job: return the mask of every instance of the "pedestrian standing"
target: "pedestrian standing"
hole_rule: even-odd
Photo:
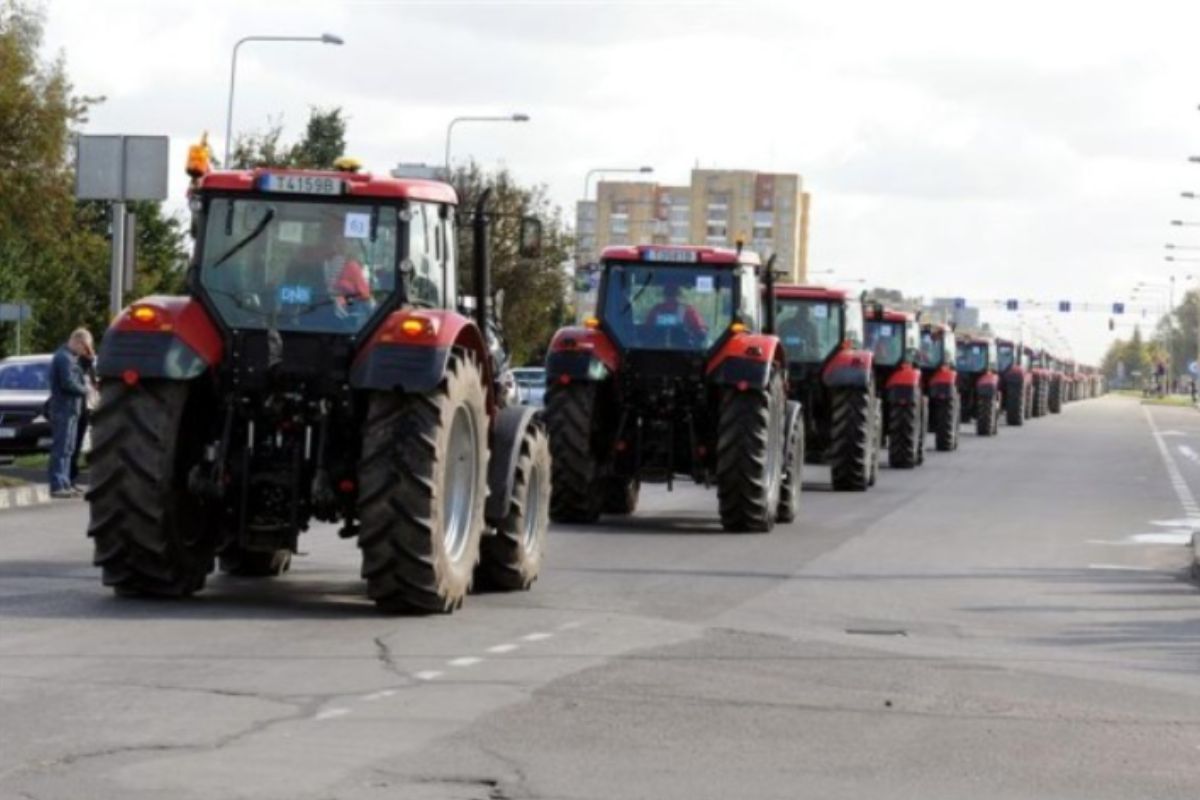
[[[71,487],[77,491],[83,491],[78,482],[84,441],[90,424],[90,418],[98,403],[98,379],[95,366],[95,356],[81,355],[78,360],[88,387],[88,393],[83,402],[77,428],[74,449],[71,456],[69,476]]]
[[[63,499],[79,497],[81,493],[72,487],[70,476],[71,459],[75,448],[79,419],[88,394],[88,385],[80,361],[80,357],[95,358],[92,335],[85,328],[79,328],[72,333],[66,343],[53,355],[50,372],[50,419],[52,430],[52,446],[49,464],[49,481],[52,498]]]

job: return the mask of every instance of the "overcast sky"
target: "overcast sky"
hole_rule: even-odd
[[[441,162],[447,120],[457,115],[525,112],[533,118],[527,123],[456,127],[453,154],[508,167],[523,181],[547,184],[555,201],[571,210],[591,167],[651,164],[660,182],[685,184],[692,166],[799,172],[814,197],[810,266],[915,294],[1108,302],[1126,298],[1137,280],[1165,281],[1200,265],[1165,263],[1165,242],[1200,245],[1200,228],[1171,228],[1170,218],[1200,219],[1200,202],[1179,199],[1180,190],[1200,190],[1200,166],[1186,163],[1200,148],[1200,2],[921,2],[661,3],[639,2],[175,2],[171,0],[48,0],[48,46],[64,54],[77,91],[108,98],[92,114],[88,132],[166,134],[173,140],[172,203],[183,203],[183,148],[207,129],[221,152],[232,44],[247,34],[340,34],[346,45],[252,43],[241,48],[234,130],[261,130],[278,117],[289,140],[299,135],[311,106],[343,106],[349,118],[348,151],[379,172],[399,161]],[[1097,360],[1109,340],[1108,315],[1030,314],[1035,324],[1055,323],[1082,359]],[[992,320],[1011,324],[1016,316],[997,312]]]

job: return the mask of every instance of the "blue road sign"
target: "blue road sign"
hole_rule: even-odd
[[[961,310],[966,308],[967,303],[965,298],[959,297],[954,299],[954,305],[955,309]]]
[[[1113,302],[1112,309],[1114,314],[1125,314],[1125,304],[1121,302]]]
[[[1014,299],[1010,299],[1006,301],[1006,309],[1010,311],[1017,311],[1019,308],[1019,304],[1018,300]]]
[[[1060,312],[1070,312],[1071,308],[1071,304],[1070,301],[1063,300],[1058,302],[1058,308]]]

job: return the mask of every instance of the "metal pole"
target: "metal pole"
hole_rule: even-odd
[[[231,63],[230,83],[227,108],[227,119],[224,149],[224,157],[221,167],[226,170],[230,168],[229,161],[230,157],[232,129],[232,119],[236,73],[238,51],[241,45],[246,41],[248,37],[239,40],[234,46]]]
[[[20,356],[21,354],[21,323],[23,315],[23,307],[18,306],[16,325],[16,338],[15,355]]]
[[[112,251],[110,283],[110,316],[114,318],[119,315],[123,307],[123,282],[125,263],[125,229],[126,207],[124,201],[113,201],[112,206]]]
[[[450,165],[451,143],[451,139],[453,127],[459,121],[458,117],[450,121],[447,128],[445,144],[444,169],[446,180],[449,181],[450,177]]]

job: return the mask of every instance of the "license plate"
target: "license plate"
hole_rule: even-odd
[[[16,438],[17,430],[13,428],[0,428],[0,439],[11,439]]]
[[[344,188],[344,181],[326,176],[268,174],[262,180],[260,189],[270,192],[280,192],[300,194],[337,196],[343,194]]]

